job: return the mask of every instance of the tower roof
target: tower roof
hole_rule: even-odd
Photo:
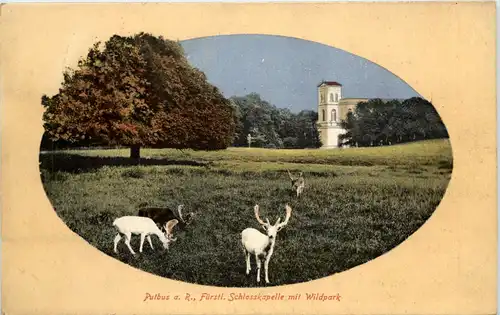
[[[342,86],[341,84],[335,81],[322,81],[319,85],[318,83],[318,87],[324,84],[330,86]]]

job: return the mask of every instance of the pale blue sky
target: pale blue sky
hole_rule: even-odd
[[[242,96],[252,92],[258,93],[266,100],[280,108],[289,108],[294,111],[306,109],[317,110],[317,85],[321,80],[336,81],[343,85],[343,97],[398,98],[407,98],[419,95],[410,86],[393,74],[381,67],[365,59],[336,48],[317,43],[294,38],[265,35],[225,35],[187,40],[181,42],[190,63],[205,72],[210,82],[218,87],[227,98],[234,95]]]

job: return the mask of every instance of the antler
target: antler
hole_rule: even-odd
[[[182,204],[178,206],[178,209],[179,217],[181,220],[181,221],[185,223],[185,221],[183,217],[182,216],[182,210],[184,206]]]
[[[277,223],[278,223],[277,227],[284,227],[288,222],[291,216],[292,209],[291,208],[288,204],[285,206],[286,210],[286,216],[284,221],[280,223],[279,224],[280,219],[278,219]]]
[[[258,222],[263,225],[268,226],[270,226],[269,220],[266,217],[266,222],[264,222],[261,218],[260,220],[259,213],[259,206],[257,205],[255,205],[254,210],[255,216]]]

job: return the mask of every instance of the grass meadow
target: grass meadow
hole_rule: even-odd
[[[59,216],[71,230],[106,254],[134,267],[164,277],[198,284],[231,287],[257,287],[255,262],[252,256],[252,271],[248,277],[245,273],[245,261],[239,235],[246,226],[262,230],[253,215],[253,206],[259,203],[262,217],[268,217],[273,223],[279,214],[284,219],[286,202],[294,209],[289,223],[277,236],[275,251],[269,265],[270,285],[281,285],[309,281],[341,272],[374,259],[401,243],[426,222],[441,201],[451,176],[453,162],[449,140],[432,140],[394,146],[329,150],[283,150],[236,148],[213,152],[184,151],[165,149],[142,149],[141,165],[131,165],[128,160],[129,150],[123,149],[101,150],[71,150],[55,152],[44,152],[40,155],[42,180],[47,194]],[[196,221],[185,230],[175,230],[177,241],[172,243],[169,252],[162,251],[160,241],[153,235],[154,252],[145,242],[143,253],[132,256],[124,244],[120,242],[118,256],[113,251],[113,239],[116,233],[112,225],[114,218],[125,215],[135,215],[141,202],[153,206],[170,206],[176,208],[179,203],[185,204],[185,211],[196,212]],[[303,171],[307,187],[299,199],[291,192],[287,169],[294,173]],[[139,236],[133,236],[131,245],[138,252]]]

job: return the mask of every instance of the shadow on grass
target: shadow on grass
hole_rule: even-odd
[[[134,166],[141,165],[145,166],[172,165],[198,166],[203,167],[208,167],[212,164],[209,162],[202,162],[190,160],[171,160],[163,158],[145,158],[135,159],[124,157],[109,157],[87,156],[65,153],[45,153],[39,155],[40,168],[52,172],[59,172],[80,173],[92,171],[107,166]]]

